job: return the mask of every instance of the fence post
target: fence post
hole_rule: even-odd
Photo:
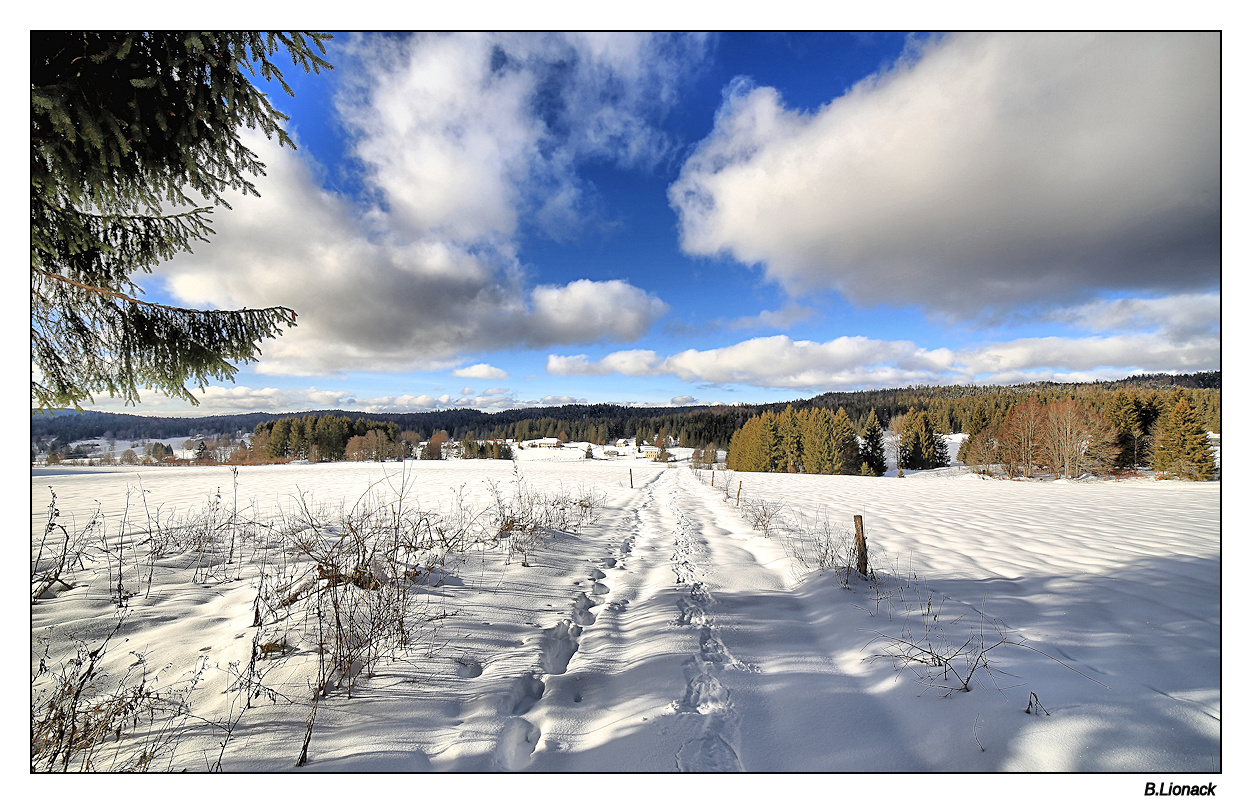
[[[742,481],[740,481],[737,492],[736,497],[736,502],[735,504],[737,508],[739,504],[740,495],[742,490]]]
[[[628,470],[630,477],[630,488],[633,489],[633,469],[628,469]]]
[[[863,577],[868,577],[868,565],[867,546],[864,534],[862,516],[854,514],[855,538],[857,557],[857,570]]]

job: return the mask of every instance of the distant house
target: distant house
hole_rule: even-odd
[[[641,448],[644,455],[649,455],[653,456],[659,453],[660,449],[654,445],[645,445]]]
[[[619,457],[619,452],[615,449],[607,448],[603,451],[604,457]]]
[[[548,448],[561,448],[562,446],[560,440],[554,437],[538,439],[533,446]]]

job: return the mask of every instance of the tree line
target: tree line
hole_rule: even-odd
[[[359,417],[354,420],[346,416],[309,414],[304,416],[283,417],[257,423],[249,443],[241,445],[228,458],[231,463],[263,463],[295,460],[322,461],[378,461],[412,458],[440,460],[451,452],[465,458],[512,459],[512,447],[499,440],[480,441],[470,438],[455,443],[444,429],[434,432],[428,437],[414,430],[402,430],[396,422]]]
[[[108,434],[124,439],[185,437],[190,427],[201,433],[253,433],[257,425],[283,418],[333,417],[349,422],[353,436],[364,436],[368,429],[383,429],[394,444],[400,432],[410,431],[426,438],[443,431],[451,441],[527,440],[547,437],[601,444],[634,437],[637,443],[651,443],[662,433],[679,447],[728,449],[732,438],[748,421],[769,412],[779,415],[790,405],[796,410],[824,408],[835,414],[841,407],[857,433],[862,435],[872,412],[882,428],[913,410],[927,413],[934,432],[976,434],[987,427],[1000,428],[1017,405],[1030,398],[1043,407],[1068,399],[1111,416],[1119,390],[1135,405],[1140,432],[1138,446],[1146,450],[1146,434],[1179,389],[1186,394],[1192,411],[1208,431],[1221,432],[1220,371],[1189,375],[1147,375],[1111,382],[1076,384],[1037,383],[1014,386],[962,386],[918,387],[830,393],[788,403],[649,408],[604,404],[586,404],[487,412],[471,409],[454,409],[421,413],[377,413],[368,418],[378,425],[357,433],[356,421],[362,417],[340,410],[291,414],[255,413],[194,418],[145,416],[97,412],[31,415],[32,445],[46,450],[51,446]],[[319,445],[321,455],[339,455],[339,441],[327,442]],[[338,431],[345,453],[348,440]]]
[[[813,407],[797,410],[791,404],[779,413],[767,411],[747,421],[732,438],[727,457],[727,469],[746,471],[882,476],[886,470],[887,439],[876,412],[872,409],[858,429],[842,406],[835,412],[823,407]],[[912,408],[905,414],[894,418],[889,425],[898,466],[902,469],[926,469],[948,465],[947,444],[936,431],[926,411]]]
[[[893,449],[899,469],[926,469],[947,466],[950,460],[942,434],[955,431],[944,417],[960,409],[967,438],[963,440],[956,459],[981,472],[1003,471],[1011,477],[1030,477],[1041,471],[1060,477],[1076,477],[1085,473],[1102,474],[1148,466],[1169,476],[1197,480],[1212,479],[1217,469],[1209,444],[1206,411],[1220,410],[1220,390],[1176,387],[1170,394],[1124,386],[1065,394],[1055,387],[1020,394],[1006,408],[1004,389],[989,389],[982,395],[947,396],[932,401],[931,410],[912,407],[889,418],[885,431],[872,407],[858,424],[842,406],[835,411],[817,406],[767,411],[748,420],[731,439],[726,468],[740,471],[883,475],[885,449]]]
[[[1169,405],[1175,391],[1185,392],[1193,410],[1209,431],[1221,433],[1221,403],[1220,372],[1207,372],[1202,374],[1173,376],[1174,384],[1166,384],[1163,378],[1170,375],[1145,375],[1114,382],[1068,384],[1034,383],[1011,386],[966,386],[920,387],[822,394],[803,404],[834,409],[843,406],[859,430],[872,409],[884,423],[912,408],[927,411],[938,432],[975,434],[985,426],[1000,426],[1018,404],[1030,397],[1043,406],[1070,399],[1095,410],[1110,410],[1120,390],[1134,402],[1145,421],[1145,430]],[[773,407],[780,411],[785,404]]]
[[[1216,475],[1216,465],[1208,442],[1209,429],[1201,412],[1204,395],[1200,391],[1178,388],[1166,397],[1151,395],[1138,396],[1120,387],[1102,407],[1080,398],[1057,399],[1045,404],[1031,396],[1017,403],[1001,421],[984,420],[963,443],[957,458],[978,471],[988,472],[996,466],[1012,477],[1031,477],[1039,470],[1061,477],[1075,477],[1084,473],[1100,474],[1148,466],[1175,478],[1206,481]]]

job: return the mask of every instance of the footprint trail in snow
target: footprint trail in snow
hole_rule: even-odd
[[[671,706],[679,716],[700,716],[704,718],[699,735],[680,746],[675,758],[677,769],[685,772],[744,771],[739,755],[739,719],[734,709],[731,692],[718,676],[727,667],[742,669],[744,665],[733,658],[719,637],[713,611],[716,601],[702,575],[699,563],[702,558],[707,558],[707,550],[698,535],[698,530],[674,501],[677,491],[671,491],[671,510],[676,520],[672,566],[678,585],[686,590],[678,602],[677,625],[698,628],[698,647],[695,653],[684,661],[682,668],[687,683],[684,698]]]

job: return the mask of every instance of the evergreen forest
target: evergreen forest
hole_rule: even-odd
[[[968,433],[959,458],[971,466],[998,463],[1024,475],[1059,464],[1062,474],[1160,463],[1155,447],[1158,421],[1170,421],[1173,428],[1190,427],[1191,436],[1177,436],[1173,452],[1187,451],[1181,444],[1199,432],[1221,432],[1221,372],[1187,375],[1141,375],[1114,382],[1065,384],[1037,383],[1013,386],[941,386],[826,393],[812,398],[783,403],[651,408],[603,404],[514,409],[490,413],[467,408],[420,413],[376,413],[367,418],[341,411],[318,411],[288,415],[260,413],[202,417],[153,417],[97,412],[31,413],[32,447],[48,451],[86,438],[163,439],[195,433],[252,434],[251,460],[336,460],[408,456],[434,437],[462,444],[462,452],[491,458],[489,444],[549,437],[598,444],[633,438],[639,444],[659,441],[700,450],[727,449],[729,466],[740,470],[879,475],[885,470],[885,449],[896,449],[899,467],[924,469],[948,463],[941,434]],[[1050,440],[1051,455],[1045,458],[1036,433],[1069,429],[1071,442],[1084,444],[1081,460]]]

